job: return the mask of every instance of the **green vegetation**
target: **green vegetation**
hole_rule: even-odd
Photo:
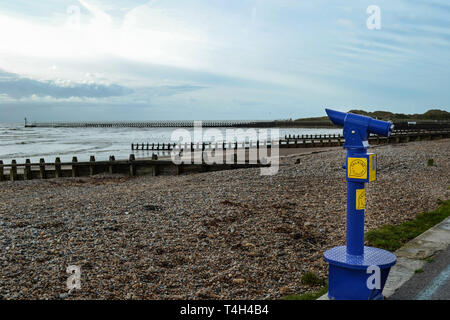
[[[325,286],[320,289],[315,291],[309,292],[302,294],[294,294],[281,298],[284,300],[315,300],[317,299],[328,292],[328,286]]]
[[[433,166],[434,164],[434,159],[428,159],[428,164],[427,162],[428,166]]]
[[[347,112],[359,114],[375,118],[382,120],[401,120],[408,121],[406,120],[414,121],[418,121],[446,120],[449,121],[450,119],[450,112],[444,110],[434,109],[429,110],[422,114],[410,114],[394,113],[386,111],[381,111],[367,112],[363,110],[358,110],[354,109]],[[329,121],[328,117],[324,116],[325,117],[321,117],[307,118],[298,119],[295,121]]]
[[[427,263],[430,263],[434,261],[434,258],[432,257],[428,257],[424,259]]]
[[[325,280],[319,277],[315,274],[311,272],[306,272],[306,273],[302,275],[300,279],[302,284],[308,285],[311,286],[323,285],[325,284]]]
[[[440,207],[432,212],[427,212],[417,215],[414,219],[405,222],[399,225],[385,225],[375,230],[370,231],[366,233],[366,239],[369,245],[384,249],[391,251],[397,250],[410,240],[416,237],[441,221],[450,216],[450,200],[445,201],[439,201]]]
[[[308,292],[301,294],[293,294],[286,296],[281,299],[286,300],[315,300],[321,296],[328,292],[328,288],[326,279],[321,278],[315,274],[311,272],[307,272],[301,276],[300,280],[302,284],[310,286],[320,287],[319,289]]]
[[[422,273],[423,271],[423,269],[417,269],[413,272],[418,273]]]
[[[382,120],[450,120],[450,112],[443,110],[433,109],[429,110],[422,114],[409,114],[395,113],[384,111],[367,112],[362,110],[350,110],[349,112],[368,116]]]

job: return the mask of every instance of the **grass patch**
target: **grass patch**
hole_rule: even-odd
[[[434,164],[434,159],[428,159],[427,165],[429,166],[433,166]]]
[[[319,277],[315,274],[311,272],[306,272],[306,273],[302,275],[300,279],[302,284],[308,285],[311,286],[323,285],[325,284],[325,280]]]
[[[417,273],[422,273],[423,271],[423,269],[417,269],[414,271],[417,275]]]
[[[301,276],[300,280],[302,284],[310,286],[320,287],[319,289],[311,291],[301,294],[293,294],[283,297],[282,300],[315,300],[328,292],[327,280],[318,276],[312,272],[307,272]]]
[[[284,300],[315,300],[317,299],[328,292],[328,286],[325,286],[320,289],[315,291],[309,292],[302,294],[294,294],[281,298]]]
[[[385,225],[375,230],[370,231],[366,233],[366,239],[369,245],[390,251],[394,251],[402,247],[405,243],[421,234],[446,218],[450,216],[450,200],[445,201],[439,201],[440,207],[434,211],[418,214],[413,220],[407,221],[399,225]]]

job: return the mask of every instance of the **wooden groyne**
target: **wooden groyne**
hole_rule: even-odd
[[[191,128],[195,126],[195,121],[179,120],[180,121],[175,120],[171,121],[125,121],[103,122],[29,122],[25,121],[25,127],[28,128],[38,127],[61,128],[122,128],[126,127],[133,128],[154,128],[163,127],[176,128],[180,127]],[[299,122],[288,120],[208,120],[204,120],[200,122],[202,127],[224,127],[247,128],[278,128],[292,127],[323,128],[329,128],[335,126],[329,121],[305,121]]]
[[[189,120],[171,120],[149,121],[121,121],[99,122],[29,122],[25,119],[25,127],[30,128],[34,127],[67,128],[118,128],[122,127],[137,128],[180,127],[194,127],[196,122]],[[249,128],[337,128],[329,120],[319,121],[315,121],[275,120],[203,120],[201,123],[202,127],[226,127]],[[450,121],[422,121],[418,122],[394,121],[394,125],[396,129],[407,130],[437,130],[450,129]]]
[[[243,148],[247,149],[252,148],[270,148],[274,142],[270,141],[258,141],[254,142],[240,142],[228,143],[224,142],[210,143],[187,143],[183,144],[167,143],[131,143],[131,150],[138,151],[138,150],[159,151],[186,150],[184,151],[208,150],[221,149],[225,150]],[[322,147],[341,146],[346,142],[342,134],[317,134],[315,135],[285,135],[285,137],[277,142],[280,148],[301,148]],[[421,130],[417,131],[405,130],[397,130],[392,133],[390,137],[383,137],[376,135],[370,135],[368,144],[406,143],[405,142],[446,138],[450,138],[450,130]]]
[[[29,159],[26,159],[25,163],[18,164],[16,160],[12,160],[10,164],[5,164],[0,159],[0,181],[9,181],[71,177],[85,177],[100,174],[124,174],[130,176],[136,176],[149,175],[153,176],[162,175],[175,175],[244,168],[269,166],[260,162],[252,163],[246,158],[242,163],[237,161],[236,157],[233,158],[233,163],[215,164],[206,164],[202,157],[199,164],[192,161],[188,163],[176,164],[170,160],[158,160],[156,155],[152,156],[153,160],[136,159],[132,153],[128,160],[116,160],[114,156],[110,156],[109,160],[105,161],[96,161],[94,156],[90,156],[90,161],[78,162],[77,157],[73,157],[72,162],[61,162],[58,156],[53,163],[47,163],[41,158],[39,163],[31,163]]]
[[[132,128],[175,127],[195,127],[195,121],[135,121],[125,122],[121,121],[119,122],[33,122],[29,123],[25,122],[25,127],[46,127],[59,128],[63,127],[72,128],[111,128],[128,127]],[[207,120],[201,122],[202,127],[257,127],[262,126],[264,127],[268,125],[268,121],[248,120]]]

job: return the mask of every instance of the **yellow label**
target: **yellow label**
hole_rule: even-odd
[[[348,160],[348,166],[347,164],[348,172],[348,178],[359,179],[367,179],[367,158],[353,158],[349,157]]]
[[[365,189],[357,189],[356,192],[356,210],[361,210],[365,209]]]
[[[376,179],[376,154],[371,154],[369,157],[369,181],[375,181]]]

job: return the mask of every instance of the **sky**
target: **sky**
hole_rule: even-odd
[[[0,2],[0,122],[19,122],[25,117],[32,121],[139,120],[285,119],[325,115],[325,107],[345,111],[352,109],[379,110],[406,113],[421,113],[432,108],[450,111],[450,2],[446,0],[351,1],[254,0],[47,0],[34,1],[17,0]],[[367,10],[374,6],[378,11]]]

